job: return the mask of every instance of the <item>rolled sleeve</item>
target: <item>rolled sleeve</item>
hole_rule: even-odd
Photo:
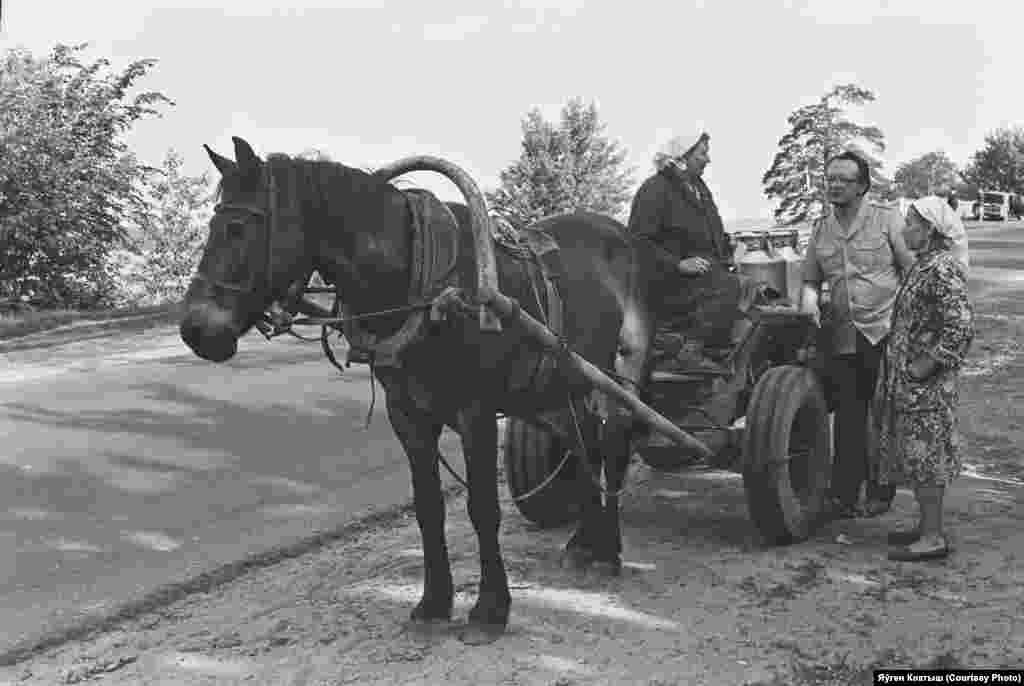
[[[895,266],[901,277],[906,274],[915,261],[914,255],[905,244],[903,233],[905,222],[902,216],[897,210],[888,213],[884,228],[890,244],[894,257]]]

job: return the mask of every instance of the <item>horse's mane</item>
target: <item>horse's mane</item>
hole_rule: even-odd
[[[316,215],[324,216],[330,212],[330,200],[355,191],[361,200],[369,200],[369,195],[392,193],[395,187],[373,176],[373,170],[348,166],[332,160],[320,158],[316,159],[279,153],[269,153],[264,163],[269,167],[278,188],[279,206],[282,210],[296,210],[301,208]],[[214,192],[214,202],[219,201],[223,195],[224,179],[220,178]]]

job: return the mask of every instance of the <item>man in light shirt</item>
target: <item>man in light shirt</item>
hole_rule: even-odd
[[[902,273],[915,261],[902,239],[903,218],[897,209],[864,199],[870,187],[870,169],[863,159],[850,151],[833,157],[826,166],[827,196],[832,209],[816,222],[804,258],[802,307],[820,322],[819,298],[822,283],[828,282],[832,315],[830,360],[825,373],[830,405],[834,411],[834,467],[830,492],[832,515],[841,518],[858,516],[860,491],[867,477],[868,437],[868,411],[876,383],[884,340],[889,333],[891,312]],[[887,509],[893,495],[892,488],[880,489],[868,484],[866,514],[877,514]]]

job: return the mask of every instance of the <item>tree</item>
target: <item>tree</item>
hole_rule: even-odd
[[[201,255],[211,214],[211,181],[206,173],[194,178],[182,173],[182,156],[169,149],[159,171],[144,181],[143,192],[149,209],[129,231],[131,235],[128,250],[118,255],[123,291],[134,304],[156,304],[180,300],[184,295]]]
[[[936,193],[941,194],[958,187],[958,181],[959,173],[955,164],[941,150],[927,153],[901,165],[894,174],[894,182],[900,193],[905,197],[913,199]]]
[[[604,133],[606,126],[600,122],[596,104],[584,105],[580,99],[572,99],[562,108],[558,125],[545,120],[538,109],[531,110],[522,122],[523,139],[520,158],[500,173],[500,188],[486,194],[491,209],[520,229],[548,215],[585,210],[620,217],[624,214],[633,184],[632,169],[625,166],[627,152],[619,143],[608,138]]]
[[[968,182],[982,189],[1024,194],[1024,128],[1018,126],[996,129],[986,137],[984,148],[975,152],[965,171],[964,175]]]
[[[138,161],[127,148],[122,136],[140,119],[159,114],[156,105],[173,103],[161,93],[145,92],[130,97],[128,90],[155,65],[155,60],[137,60],[118,73],[108,73],[109,61],[102,58],[86,65],[78,60],[87,43],[74,46],[57,45],[49,56],[38,60],[25,50],[10,50],[0,65],[0,246],[2,253],[0,284],[7,292],[35,291],[50,303],[86,307],[102,303],[112,288],[109,253],[125,240],[124,222],[145,212],[145,205],[137,184],[151,169]]]
[[[890,184],[881,172],[882,161],[877,156],[885,150],[883,133],[878,127],[861,125],[849,120],[846,110],[851,106],[861,106],[876,99],[871,91],[852,84],[836,86],[813,104],[796,109],[787,119],[791,130],[778,141],[779,150],[762,180],[766,196],[780,202],[774,214],[779,223],[789,225],[813,220],[821,215],[825,206],[824,189],[825,166],[828,159],[841,152],[851,150],[865,158],[871,169],[873,184],[878,184],[877,193],[886,194]]]

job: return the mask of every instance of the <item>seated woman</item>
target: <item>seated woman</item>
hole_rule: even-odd
[[[655,367],[717,366],[706,357],[721,357],[731,349],[733,327],[741,315],[739,307],[750,287],[735,273],[728,239],[716,205],[702,175],[709,162],[709,134],[702,132],[690,138],[674,136],[654,157],[655,173],[641,185],[632,203],[628,229],[640,248],[649,252],[657,271],[652,277],[652,295],[656,304]]]

